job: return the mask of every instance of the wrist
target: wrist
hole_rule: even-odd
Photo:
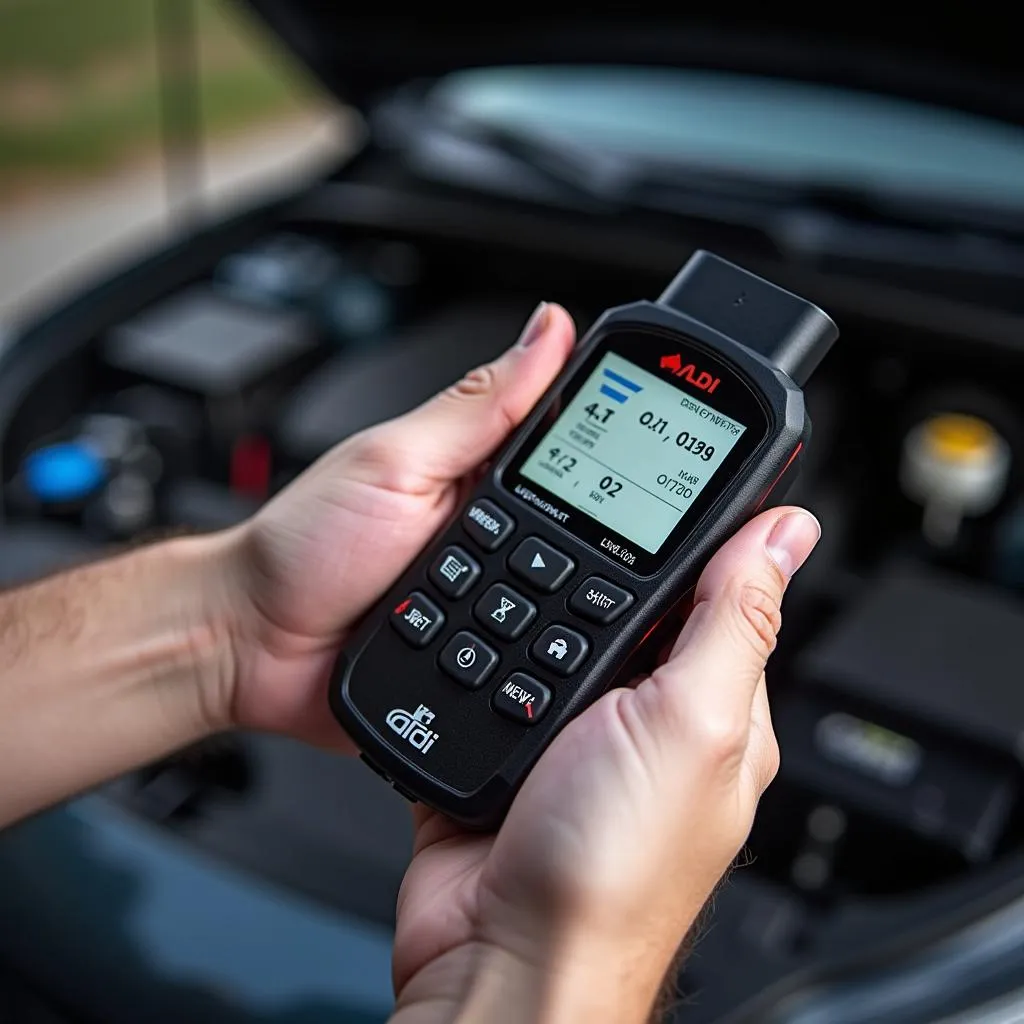
[[[0,787],[0,825],[202,739],[225,726],[223,694],[229,693],[234,677],[230,589],[221,570],[220,539],[187,538],[169,541],[80,568],[0,596],[0,622],[17,623],[17,630],[0,630],[0,748],[18,786]]]
[[[641,1024],[649,1020],[667,965],[649,948],[638,960],[610,942],[605,944],[567,939],[533,948],[526,956],[506,946],[475,940],[448,951],[422,967],[397,993],[396,1010],[391,1024],[428,1024],[499,1019],[508,1024],[556,1024],[583,1019],[594,1024]]]
[[[245,632],[241,624],[246,618],[246,594],[239,565],[238,541],[233,530],[217,533],[177,538],[158,545],[145,552],[161,562],[160,576],[166,587],[163,597],[173,637],[169,644],[173,659],[180,663],[185,689],[191,691],[197,733],[208,735],[234,727],[232,710],[240,669],[240,638]]]

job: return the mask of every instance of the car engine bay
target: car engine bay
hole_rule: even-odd
[[[1018,684],[1024,656],[1024,354],[1021,316],[851,269],[803,265],[740,234],[640,216],[596,218],[399,179],[371,154],[341,174],[193,236],[89,290],[26,332],[0,362],[0,583],[8,585],[166,533],[223,529],[239,522],[337,442],[374,423],[404,412],[509,345],[540,298],[563,302],[582,332],[603,308],[656,294],[695,247],[711,248],[813,299],[836,318],[843,335],[807,391],[815,437],[793,500],[806,503],[824,524],[823,542],[792,585],[768,681],[783,767],[761,806],[745,862],[716,896],[713,918],[681,976],[686,1021],[928,1020],[1020,982],[1024,952],[965,978],[947,967],[950,941],[1024,893],[1024,693]],[[224,736],[106,786],[100,795],[122,810],[243,870],[375,922],[389,926],[411,836],[405,801],[360,764],[268,736]],[[891,976],[927,978],[928,996],[898,1017],[877,1012],[900,1001]],[[843,1002],[854,978],[860,995]]]

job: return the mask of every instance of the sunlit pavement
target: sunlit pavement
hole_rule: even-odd
[[[155,244],[169,228],[164,172],[155,162],[55,195],[7,207],[0,204],[0,350],[13,325],[60,298],[64,293],[131,255]],[[206,209],[220,211],[317,170],[342,154],[350,134],[343,118],[328,116],[261,130],[209,148],[203,164]]]

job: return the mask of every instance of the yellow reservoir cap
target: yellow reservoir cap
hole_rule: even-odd
[[[922,531],[930,544],[945,547],[955,541],[964,517],[982,515],[994,508],[1006,491],[1012,459],[1009,444],[990,423],[978,417],[950,411],[931,415],[912,428],[904,438],[900,471],[900,483],[905,495],[923,506]]]
[[[965,414],[946,413],[934,416],[923,424],[924,440],[932,455],[939,459],[954,462],[971,462],[989,459],[996,455],[1000,439],[995,430],[985,420]]]

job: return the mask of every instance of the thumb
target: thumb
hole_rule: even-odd
[[[781,624],[781,603],[789,578],[806,560],[820,536],[820,525],[810,513],[791,506],[765,512],[744,526],[713,557],[702,574],[695,592],[694,609],[667,662],[636,690],[639,706],[657,748],[670,757],[679,758],[680,745],[716,764],[740,764],[747,750],[755,697]]]
[[[383,426],[399,448],[410,438],[416,439],[420,470],[425,477],[446,482],[458,479],[487,459],[529,412],[560,371],[572,349],[575,338],[574,324],[566,311],[557,304],[541,303],[528,321],[516,343],[495,360],[468,372],[463,378],[421,406]]]

